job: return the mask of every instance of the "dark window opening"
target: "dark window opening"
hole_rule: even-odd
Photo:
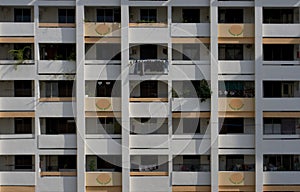
[[[182,13],[183,23],[200,23],[200,10],[198,9],[182,9]]]
[[[241,44],[220,44],[219,47],[219,60],[243,60],[243,45]]]
[[[223,124],[220,125],[220,134],[231,134],[244,133],[244,119],[242,118],[226,118],[222,121],[219,122]]]
[[[32,169],[33,167],[32,156],[30,155],[16,155],[15,158],[15,169]]]
[[[219,23],[243,23],[244,19],[243,18],[243,9],[219,9],[219,14],[218,14],[219,16],[218,21],[219,19]]]
[[[46,134],[75,134],[76,132],[76,124],[74,118],[46,118]]]
[[[32,132],[32,118],[16,118],[14,119],[15,129],[15,134],[31,134]]]
[[[76,60],[76,49],[75,44],[41,44],[40,47],[40,56],[41,60]]]
[[[45,83],[41,83],[41,86],[45,85],[45,97],[71,97],[73,96],[72,91],[73,93],[73,81],[46,81]]]
[[[157,10],[155,9],[140,9],[140,21],[143,22],[153,22],[153,23],[157,22]]]
[[[97,9],[97,22],[119,22],[121,21],[121,17],[120,10],[119,8],[114,8],[110,9]]]
[[[32,81],[26,80],[18,80],[14,81],[14,96],[17,97],[31,97],[33,96]]]
[[[14,11],[14,22],[31,22],[31,9],[27,8],[15,8]]]
[[[292,44],[282,44],[278,45],[270,44],[266,44],[264,45],[263,46],[263,56],[265,61],[279,61],[286,60],[293,61],[294,59],[294,45]]]
[[[140,97],[143,98],[154,98],[158,97],[158,81],[144,81],[140,83]]]
[[[59,23],[75,23],[75,9],[58,9],[58,13]]]
[[[76,156],[74,155],[59,155],[58,158],[58,169],[76,169]]]
[[[145,45],[140,45],[140,58],[141,60],[152,59],[157,59],[157,45],[147,44]]]
[[[294,21],[294,13],[293,9],[282,9],[284,8],[276,9],[272,9],[264,8],[263,11],[263,23],[293,23]]]

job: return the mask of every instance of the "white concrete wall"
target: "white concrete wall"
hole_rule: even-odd
[[[172,184],[175,185],[180,185],[184,186],[189,185],[195,186],[200,185],[209,185],[211,184],[210,180],[211,173],[209,172],[173,172],[172,175]]]
[[[222,148],[254,148],[255,138],[254,140],[254,135],[238,134],[231,134],[229,135],[219,135],[219,147]]]
[[[254,61],[219,61],[219,74],[254,74]]]
[[[184,65],[186,64],[178,65],[174,65],[174,64],[170,66],[170,70],[169,75],[172,79],[173,80],[200,80],[204,79],[209,80],[211,79],[210,74],[210,65]],[[176,61],[176,63],[180,63],[178,62]],[[175,63],[174,61],[173,63]]]
[[[172,101],[172,111],[206,111],[210,111],[210,99],[205,100],[207,101],[202,102],[197,98],[173,98]]]
[[[12,23],[0,23],[0,36],[12,36],[10,37],[16,36],[20,36],[24,37],[29,36],[34,36],[34,24],[32,23],[16,23],[10,22]],[[17,28],[18,30],[15,29]]]
[[[85,79],[88,80],[116,80],[116,79],[120,78],[121,72],[121,66],[117,65],[86,65],[85,68]]]
[[[1,184],[1,185],[5,185],[9,186],[13,185],[14,186],[33,186],[36,184],[35,179],[35,172],[0,172]]]
[[[77,147],[76,142],[76,135],[74,134],[67,135],[67,134],[65,135],[39,135],[38,138],[38,147],[41,149],[51,148],[52,149],[67,149],[69,148],[74,149]]]
[[[35,98],[31,97],[0,97],[0,102],[1,110],[8,111],[34,111],[35,109]]]
[[[263,98],[262,101],[263,99],[262,107],[264,111],[298,111],[299,109],[300,98]]]
[[[133,148],[168,148],[168,135],[131,135],[130,138],[130,147]]]
[[[140,27],[142,28],[129,28],[129,43],[143,43],[147,44],[151,43],[155,44],[168,43],[169,35],[169,33],[168,28],[157,28],[153,27],[149,28],[143,27],[145,28]]]
[[[208,23],[196,23],[198,24],[190,23],[173,23],[171,26],[171,36],[174,37],[209,37],[210,35],[210,24]]]
[[[263,175],[263,181],[264,185],[298,185],[299,183],[300,172],[298,171],[293,172],[283,171],[279,171],[277,172],[264,172]]]
[[[300,24],[263,24],[263,36],[266,37],[299,37],[300,35],[299,27],[300,29]]]
[[[149,103],[130,103],[129,106],[130,107],[129,109],[130,117],[168,117],[168,106],[170,106],[166,103],[161,103],[151,102]]]
[[[38,116],[43,117],[74,117],[75,112],[75,104],[74,104],[71,102],[39,102],[37,106],[36,113]]]
[[[16,63],[19,61],[9,61],[4,65],[0,65],[0,76],[1,80],[33,80],[35,76],[35,66],[33,65],[34,61],[30,61],[30,63],[18,64]]]
[[[39,187],[40,191],[47,192],[54,192],[52,191],[61,192],[72,192],[77,191],[77,177],[71,177],[67,176],[69,177],[42,177],[37,180],[38,181],[37,183]]]
[[[37,32],[37,38],[40,44],[41,43],[75,43],[75,37],[76,33],[75,32],[75,28],[39,28]]]
[[[86,154],[89,155],[99,154],[106,155],[120,155],[121,153],[121,140],[119,139],[113,139],[110,138],[106,139],[86,139],[86,147],[85,145],[86,150]]]
[[[299,152],[299,148],[298,146],[299,140],[292,139],[294,140],[263,140],[263,142],[262,149],[264,154],[298,154]]]
[[[76,65],[74,61],[65,61],[47,60],[39,60],[38,63],[38,73],[41,74],[58,74],[75,73],[76,71]]]
[[[269,62],[275,64],[273,65],[264,65],[262,69],[263,69],[262,73],[263,77],[261,78],[268,80],[295,80],[299,79],[299,75],[300,71],[299,67],[300,61],[284,62],[278,61],[272,62]],[[295,64],[295,66],[281,66],[279,65],[283,63],[290,64]],[[269,63],[265,61],[264,63]],[[273,66],[276,65],[278,66]]]
[[[141,177],[131,177],[130,180],[130,191],[133,192],[164,192],[168,191],[169,185],[169,178],[167,177],[157,176],[153,177],[149,176],[143,176]]]
[[[35,153],[36,146],[35,145],[35,139],[6,139],[4,140],[0,140],[0,154],[3,155],[10,155],[12,154],[17,155],[15,154],[31,155]]]

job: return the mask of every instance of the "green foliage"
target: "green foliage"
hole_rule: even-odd
[[[90,171],[95,171],[96,166],[95,161],[96,160],[91,160],[89,163],[89,167]]]
[[[24,62],[26,59],[30,59],[30,52],[31,48],[30,46],[26,46],[21,49],[13,49],[8,51],[9,54],[13,56],[17,61],[18,59],[18,61],[15,65],[14,67],[16,71],[18,65],[24,63]]]
[[[210,88],[206,80],[204,79],[203,78],[200,82],[200,89],[198,94],[201,99],[201,102],[203,102],[207,99],[211,97],[211,93],[212,93]]]

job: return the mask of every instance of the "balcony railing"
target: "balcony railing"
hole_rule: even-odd
[[[147,60],[131,60],[130,63],[130,74],[137,75],[164,75],[168,74],[169,69],[168,68],[168,62],[167,60],[159,59],[151,59]]]

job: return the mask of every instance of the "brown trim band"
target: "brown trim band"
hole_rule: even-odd
[[[130,172],[130,176],[168,176],[168,172]]]
[[[0,43],[34,43],[34,37],[1,37],[0,39]]]
[[[0,112],[0,118],[6,118],[21,117],[35,117],[35,112]]]

